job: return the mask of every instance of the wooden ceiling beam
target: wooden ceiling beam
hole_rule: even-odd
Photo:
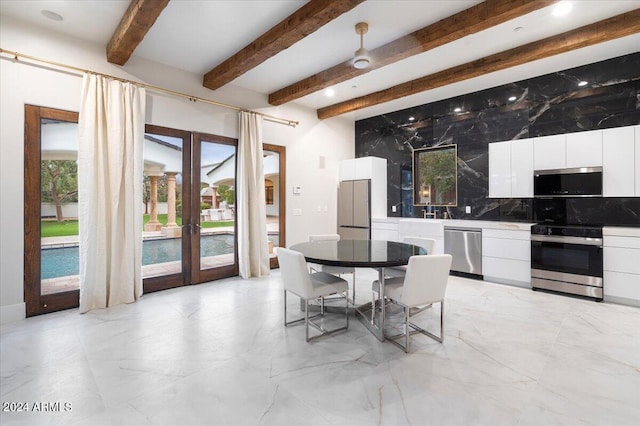
[[[353,67],[351,59],[292,84],[269,95],[269,103],[276,106],[283,104],[390,64],[427,51],[461,38],[484,30],[548,6],[557,0],[487,0],[474,6],[370,51],[371,65],[368,69],[357,69]]]
[[[128,60],[136,48],[144,38],[146,34],[156,21],[162,11],[168,4],[170,0],[131,0],[130,4],[108,44],[106,49],[108,62],[120,65],[124,65]]]
[[[635,34],[640,32],[640,8],[632,11],[567,32],[492,55],[388,88],[380,91],[332,105],[317,110],[318,118],[325,119],[390,101],[486,74],[571,51],[577,49]]]
[[[352,9],[365,0],[311,0],[306,4],[248,45],[204,75],[203,85],[208,88],[214,90],[232,81],[239,76],[250,70],[314,32],[329,22]]]

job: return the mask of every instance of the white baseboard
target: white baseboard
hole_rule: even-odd
[[[501,284],[519,287],[524,288],[531,288],[531,283],[529,282],[524,282],[520,281],[512,280],[496,277],[492,277],[484,275],[483,280],[488,282]]]
[[[607,302],[618,304],[627,305],[629,306],[640,307],[640,300],[637,300],[621,297],[604,295],[604,301]]]
[[[14,304],[12,305],[0,306],[0,325],[8,324],[9,323],[18,321],[26,318],[26,306],[24,302],[22,303]]]

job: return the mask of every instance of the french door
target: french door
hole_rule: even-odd
[[[238,275],[235,193],[237,141],[230,138],[151,125],[145,125],[143,187],[143,286],[146,293]],[[24,290],[27,316],[36,315],[76,307],[79,301],[79,272],[78,225],[77,190],[78,113],[28,105],[25,110],[24,231]],[[265,193],[267,201],[267,229],[272,267],[278,267],[274,247],[285,245],[285,195],[285,147],[264,144]]]
[[[194,132],[192,163],[193,176],[191,189],[193,214],[187,231],[190,236],[191,258],[191,282],[199,283],[236,275],[238,274],[236,204],[235,190],[237,163],[237,140],[220,136]]]

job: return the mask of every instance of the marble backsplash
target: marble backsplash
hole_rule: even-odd
[[[488,199],[488,143],[493,142],[640,124],[640,52],[633,54],[546,75],[363,120],[356,122],[356,157],[371,156],[386,158],[388,163],[388,216],[422,217],[422,207],[412,206],[411,159],[413,149],[451,144],[458,144],[458,206],[445,208],[451,217],[462,219],[544,221],[554,220],[558,222],[640,226],[640,198],[612,198],[555,200],[513,199]],[[471,206],[471,213],[465,213],[465,206]],[[587,81],[588,85],[578,86],[580,81]]]

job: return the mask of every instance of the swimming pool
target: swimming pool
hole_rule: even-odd
[[[41,279],[47,279],[75,275],[79,275],[79,247],[72,247],[45,249],[41,250]],[[177,238],[167,239],[147,240],[143,242],[142,265],[146,265],[177,261],[181,260],[181,239]],[[201,237],[201,257],[206,257],[234,253],[234,234],[216,234],[214,235],[206,235]]]

